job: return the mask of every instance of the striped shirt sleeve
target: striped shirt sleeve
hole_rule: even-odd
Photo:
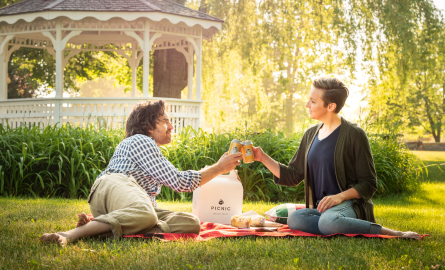
[[[133,141],[131,146],[130,155],[131,160],[146,174],[157,180],[160,183],[178,192],[190,192],[196,189],[199,185],[201,181],[201,172],[192,170],[184,171],[180,171],[173,166],[163,155],[160,149],[151,138],[144,136],[140,136],[138,139]]]

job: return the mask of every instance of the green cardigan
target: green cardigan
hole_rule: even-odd
[[[362,199],[353,199],[353,207],[359,219],[375,222],[371,198],[377,190],[377,181],[376,172],[370,146],[365,131],[356,125],[342,118],[341,121],[340,133],[335,147],[334,158],[336,177],[340,190],[344,191],[350,188],[356,188]],[[324,123],[320,123],[309,128],[305,133],[302,139],[299,147],[296,153],[290,161],[288,166],[280,164],[280,178],[274,177],[275,184],[289,186],[295,186],[305,179],[305,196],[306,208],[315,209],[314,193],[309,182],[307,160],[308,153],[314,140],[323,124]]]

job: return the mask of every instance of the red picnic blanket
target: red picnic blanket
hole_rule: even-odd
[[[197,242],[206,241],[216,238],[223,237],[259,236],[264,237],[296,237],[300,236],[307,237],[331,237],[335,235],[343,235],[349,237],[361,236],[371,238],[397,238],[399,237],[385,235],[363,234],[344,234],[322,235],[307,233],[295,230],[290,230],[287,224],[275,231],[271,232],[266,232],[250,229],[241,229],[232,227],[232,226],[215,223],[205,222],[201,222],[201,230],[199,235],[193,234],[162,233],[156,234],[147,234],[125,235],[124,238],[155,238],[165,242],[172,241],[181,241],[192,240]],[[422,238],[429,235],[421,235]]]
[[[201,230],[199,235],[195,234],[169,233],[152,233],[129,235],[124,235],[123,238],[143,238],[150,239],[154,238],[165,242],[172,241],[185,241],[190,240],[198,242],[207,241],[215,238],[226,237],[240,237],[247,236],[270,237],[331,237],[337,235],[343,235],[349,237],[353,237],[360,236],[370,238],[400,238],[395,236],[368,234],[339,234],[325,235],[313,234],[295,230],[290,230],[287,225],[278,228],[277,231],[261,231],[257,229],[245,229],[237,228],[227,225],[217,223],[205,222],[201,222]],[[95,218],[90,214],[87,214],[92,221]],[[426,236],[430,235],[420,235],[422,239]]]

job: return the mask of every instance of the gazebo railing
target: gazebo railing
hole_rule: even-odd
[[[123,127],[127,117],[135,105],[146,100],[159,100],[156,98],[149,98],[147,99],[135,98],[34,98],[32,99],[13,99],[4,101],[0,101],[0,121],[4,126],[8,123],[11,128],[26,126],[30,127],[34,125],[39,125],[43,128],[58,123],[64,124],[69,123],[74,126],[86,127],[91,124],[95,125],[101,128],[121,128]],[[168,110],[175,133],[178,133],[183,128],[190,125],[195,129],[200,128],[200,117],[201,101],[162,98],[169,106]]]

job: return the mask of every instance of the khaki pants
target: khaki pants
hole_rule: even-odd
[[[153,207],[152,202],[144,189],[142,189],[133,177],[120,174],[113,173],[107,174],[96,180],[89,194],[88,201],[92,215],[94,216],[94,221],[102,222],[110,225],[114,236],[119,237],[130,234],[144,233],[157,226],[165,233],[190,233],[199,234],[200,230],[200,222],[198,218],[192,214],[188,213],[171,211]]]

